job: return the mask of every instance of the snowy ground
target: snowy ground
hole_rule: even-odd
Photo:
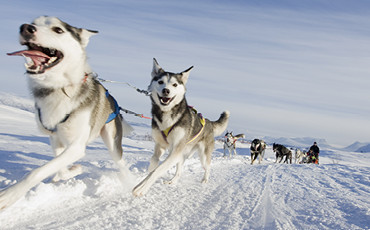
[[[222,158],[222,145],[218,141],[213,155],[210,182],[204,186],[200,182],[203,172],[196,155],[185,163],[184,174],[177,185],[164,185],[161,180],[157,181],[146,196],[137,199],[131,195],[131,189],[145,175],[154,145],[150,138],[150,126],[147,121],[125,115],[136,130],[131,136],[124,138],[124,157],[130,166],[133,177],[121,184],[117,174],[117,170],[100,138],[87,147],[87,156],[78,162],[84,166],[85,173],[73,179],[53,184],[48,179],[37,186],[11,207],[0,212],[0,229],[370,229],[370,154],[349,152],[332,148],[330,146],[322,147],[320,165],[275,164],[271,146],[267,149],[264,161],[261,165],[250,165],[249,144],[239,143],[238,156],[228,159]],[[24,175],[53,158],[47,137],[40,134],[35,124],[31,101],[2,94],[0,100],[0,190],[20,180]],[[161,179],[168,179],[174,173],[173,169]]]

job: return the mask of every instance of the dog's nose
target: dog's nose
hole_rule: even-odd
[[[166,96],[170,94],[170,90],[166,88],[165,87],[162,91],[162,94]]]
[[[20,33],[24,36],[29,36],[34,34],[37,30],[35,26],[28,24],[25,24],[21,25],[20,29]]]

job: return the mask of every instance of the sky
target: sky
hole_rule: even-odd
[[[82,1],[16,1],[3,2],[0,11],[2,35],[0,39],[0,64],[1,68],[0,91],[30,98],[22,58],[8,57],[6,53],[22,49],[18,42],[19,26],[41,15],[56,16],[73,26],[100,31],[90,41],[87,50],[90,66],[101,78],[128,83],[146,90],[151,78],[152,60],[154,56],[164,69],[173,72],[180,72],[194,65],[187,86],[187,101],[208,118],[215,121],[223,110],[229,110],[231,114],[228,130],[237,133],[244,133],[248,139],[259,138],[266,136],[287,137],[312,137],[326,140],[329,144],[346,146],[356,141],[370,142],[370,66],[370,2],[361,0],[355,2],[338,0],[292,1],[194,1],[136,1],[132,0]],[[104,83],[122,107],[146,115],[150,115],[150,99],[123,84]],[[136,122],[151,122],[144,119]]]

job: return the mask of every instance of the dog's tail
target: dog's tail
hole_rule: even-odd
[[[220,117],[217,121],[213,121],[211,122],[213,127],[215,137],[220,135],[225,131],[227,127],[230,114],[230,112],[228,111],[224,111],[220,116]]]
[[[130,135],[133,130],[134,130],[130,124],[122,117],[122,126],[123,136],[127,136]]]
[[[245,138],[245,135],[243,134],[239,134],[234,137],[238,139],[241,138]]]

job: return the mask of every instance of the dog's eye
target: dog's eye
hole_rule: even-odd
[[[161,81],[158,81],[158,84],[162,85],[164,83],[161,79]]]
[[[176,87],[179,85],[176,83],[174,83],[173,86]]]
[[[57,33],[60,34],[64,33],[63,29],[62,29],[59,27],[53,27],[52,30]]]

